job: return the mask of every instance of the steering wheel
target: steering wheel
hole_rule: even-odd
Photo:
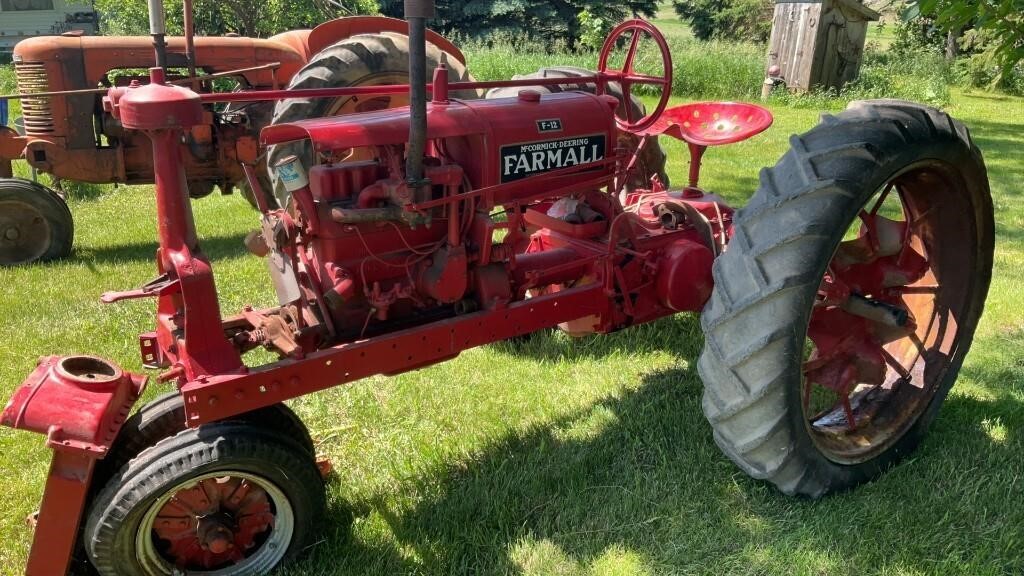
[[[617,118],[618,126],[624,131],[636,133],[648,128],[660,119],[668,104],[671,94],[673,75],[672,58],[668,44],[662,33],[652,24],[642,19],[633,19],[623,23],[612,30],[601,51],[599,66],[599,75],[607,82],[618,82],[621,86],[625,100],[626,119]],[[640,42],[644,35],[651,37],[660,50],[663,69],[660,77],[637,73],[634,67]],[[629,100],[632,96],[632,88],[636,85],[652,85],[661,87],[661,97],[654,111],[640,118],[635,118],[635,114]],[[616,46],[630,33],[633,33],[622,70],[612,70],[608,68],[611,55]]]

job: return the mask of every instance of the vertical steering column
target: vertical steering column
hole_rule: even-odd
[[[162,356],[172,362],[171,376],[177,379],[192,380],[208,374],[227,374],[244,370],[240,355],[224,334],[212,269],[198,242],[180,151],[184,129],[202,123],[203,110],[198,94],[184,88],[166,85],[163,68],[151,68],[151,84],[126,90],[116,103],[116,113],[125,128],[144,131],[152,141],[153,149],[160,248],[158,254],[158,267],[165,276],[154,285],[159,296],[157,338]]]
[[[423,162],[426,146],[427,124],[427,105],[426,86],[427,82],[426,57],[426,20],[435,17],[435,7],[434,0],[405,0],[405,15],[409,25],[409,35],[410,47],[409,54],[411,119],[409,144],[407,150],[406,177],[411,187],[418,191],[424,187],[424,177]]]

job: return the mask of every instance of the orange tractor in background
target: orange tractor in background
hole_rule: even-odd
[[[72,34],[32,38],[17,44],[13,56],[19,92],[0,99],[21,99],[22,119],[18,130],[0,125],[0,266],[62,258],[70,253],[73,239],[73,219],[62,194],[37,182],[14,177],[12,162],[23,158],[34,170],[51,175],[59,191],[61,180],[101,184],[153,184],[154,172],[150,141],[138,132],[127,131],[101,102],[109,88],[146,79],[140,72],[154,65],[153,41],[146,37],[88,37]],[[313,29],[289,31],[267,39],[236,37],[180,37],[167,39],[166,63],[173,82],[203,93],[226,89],[259,90],[393,84],[408,78],[408,26],[405,21],[383,17],[347,17],[326,22]],[[218,186],[225,195],[238,187],[249,194],[240,164],[260,166],[269,202],[276,202],[257,140],[260,130],[274,122],[387,108],[407,103],[407,96],[360,98],[355,96],[330,100],[295,100],[206,107],[202,124],[189,128],[180,149],[192,198],[207,196]],[[446,61],[452,82],[467,80],[464,56],[455,45],[434,32],[428,32],[427,66],[431,71]]]

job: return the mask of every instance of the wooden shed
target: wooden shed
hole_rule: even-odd
[[[768,60],[769,77],[781,78],[790,90],[805,91],[815,88],[839,88],[859,75],[869,22],[879,20],[880,15],[857,0],[819,0],[801,1],[777,0],[774,13]]]

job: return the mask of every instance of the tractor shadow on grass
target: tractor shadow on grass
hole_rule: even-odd
[[[974,362],[964,369],[964,375],[987,388],[984,398],[954,393],[919,451],[875,482],[819,501],[785,497],[766,484],[747,478],[716,449],[700,409],[701,382],[690,367],[651,372],[639,386],[602,399],[587,408],[492,441],[472,457],[400,482],[393,492],[330,511],[327,526],[347,526],[352,518],[382,517],[385,535],[327,534],[305,559],[283,574],[432,574],[737,573],[869,573],[882,569],[906,573],[981,573],[1021,573],[1024,561],[1014,547],[1024,535],[1024,510],[1008,504],[1018,498],[1020,459],[1024,453],[1024,418],[1019,368],[992,370],[985,362]],[[678,357],[695,358],[700,340],[684,339]],[[687,329],[696,329],[696,320],[682,319]],[[396,497],[409,507],[386,503]],[[948,558],[944,550],[966,551]]]
[[[153,261],[159,246],[156,240],[143,242],[110,246],[76,249],[72,257],[89,265],[94,264],[115,264],[128,262]],[[200,245],[203,251],[211,261],[215,262],[219,260],[238,257],[249,254],[244,245],[245,234],[205,237],[200,239]]]
[[[633,355],[639,353],[662,351],[670,353],[681,359],[696,361],[703,341],[698,314],[680,314],[651,323],[632,327],[612,334],[572,337],[556,329],[545,330],[522,337],[492,344],[493,350],[512,356],[529,358],[542,362],[604,358],[613,355]]]

